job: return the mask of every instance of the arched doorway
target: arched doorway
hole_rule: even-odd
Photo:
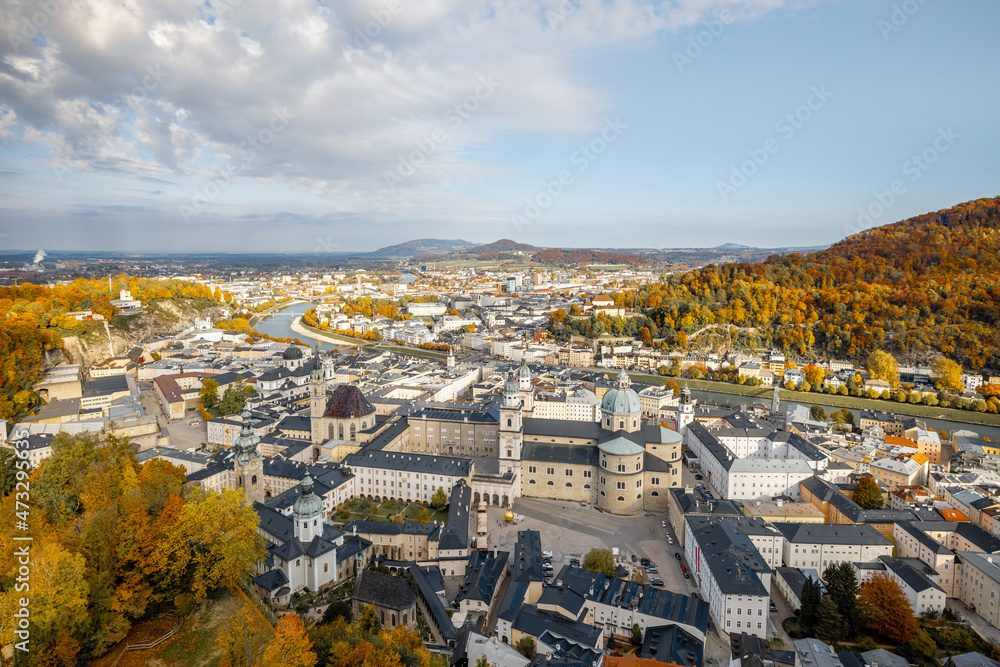
[[[502,499],[503,505],[505,507],[509,507],[510,505],[509,497],[505,494]]]
[[[474,501],[478,506],[478,504],[480,501],[480,494],[479,492],[475,492],[474,497]]]
[[[493,504],[495,505],[499,505],[500,499],[498,494],[494,494],[493,497]]]

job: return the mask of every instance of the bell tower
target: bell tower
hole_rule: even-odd
[[[498,434],[498,439],[500,466],[501,473],[512,472],[519,478],[523,437],[522,405],[518,382],[513,372],[510,372],[503,387],[503,396],[500,411],[500,420]]]
[[[251,506],[256,502],[263,502],[265,498],[263,465],[262,458],[258,447],[260,440],[254,430],[249,410],[245,408],[241,415],[242,419],[241,431],[234,444],[235,455],[234,462],[234,473],[236,477],[236,486],[244,491],[247,505]]]
[[[310,403],[311,441],[314,446],[320,445],[323,441],[323,417],[326,407],[326,392],[319,347],[317,342],[314,349],[309,385]]]

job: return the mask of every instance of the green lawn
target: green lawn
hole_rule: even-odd
[[[379,503],[365,499],[354,499],[344,504],[341,509],[347,509],[350,513],[348,518],[344,519],[338,511],[334,513],[330,519],[346,524],[352,521],[366,520],[387,522],[397,515],[402,514],[403,520],[407,522],[419,522],[421,515],[425,509],[429,512],[428,522],[438,521],[443,522],[447,520],[447,512],[439,512],[422,503],[388,503],[384,501]]]
[[[891,400],[874,399],[818,393],[793,391],[780,389],[780,397],[782,401],[850,408],[856,410],[885,410],[905,415],[1000,427],[1000,414],[980,413],[964,410],[901,403]],[[665,384],[672,380],[682,387],[686,385],[693,390],[697,390],[760,398],[764,403],[769,404],[773,392],[772,388],[747,386],[707,380],[697,380],[655,375],[636,375],[630,377],[639,382]]]

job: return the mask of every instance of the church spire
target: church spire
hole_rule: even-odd
[[[241,414],[242,422],[240,433],[234,444],[234,449],[236,453],[236,461],[243,465],[247,465],[252,459],[261,457],[258,448],[260,438],[256,434],[253,427],[249,409],[245,408]]]

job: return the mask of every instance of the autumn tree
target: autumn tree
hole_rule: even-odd
[[[919,625],[909,601],[899,584],[889,576],[882,573],[878,573],[861,585],[858,598],[858,615],[860,623],[872,632],[882,635],[891,640],[901,644],[911,641],[916,636]]]
[[[200,394],[200,403],[207,409],[211,409],[219,402],[218,389],[218,382],[210,378],[206,378],[202,383]]]
[[[222,586],[234,583],[248,574],[254,564],[264,559],[265,555],[262,539],[258,532],[259,517],[252,507],[246,506],[242,490],[228,489],[220,493],[196,491],[189,496],[180,513],[178,521],[168,529],[161,544],[153,556],[160,572],[169,586],[190,591],[196,601],[200,601],[210,592]]]
[[[852,492],[852,500],[863,508],[872,510],[884,508],[884,498],[878,484],[871,476],[865,475],[860,478]]]
[[[216,643],[222,654],[220,665],[224,667],[260,667],[279,663],[263,662],[262,657],[272,637],[269,627],[265,628],[255,611],[244,605],[238,613],[231,616],[217,636]]]
[[[805,374],[806,382],[815,387],[821,386],[825,379],[826,375],[825,369],[814,364],[809,364],[803,368]]]
[[[609,578],[614,578],[617,574],[617,569],[611,549],[602,547],[596,547],[588,551],[582,562],[582,568],[591,571],[602,574]]]
[[[961,391],[964,387],[962,380],[962,367],[954,361],[940,356],[931,363],[932,372],[931,377],[935,387],[940,390],[951,391]]]
[[[874,350],[868,357],[867,362],[867,366],[870,376],[874,379],[880,379],[885,381],[894,387],[898,382],[899,377],[898,366],[895,357],[888,353],[880,350]]]
[[[274,639],[263,652],[263,665],[280,665],[290,667],[313,667],[317,661],[317,656],[312,650],[312,644],[298,615],[294,613],[282,615],[279,621]]]
[[[435,510],[442,511],[449,505],[449,498],[442,486],[431,496],[430,504]]]

